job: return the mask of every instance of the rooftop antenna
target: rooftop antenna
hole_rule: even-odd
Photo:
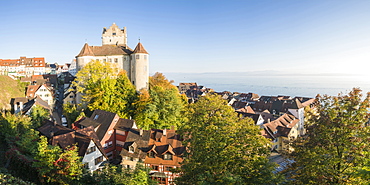
[[[140,36],[138,40],[139,40],[139,44],[140,42]]]

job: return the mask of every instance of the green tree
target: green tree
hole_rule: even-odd
[[[0,135],[2,135],[8,144],[10,144],[14,142],[16,138],[17,137],[21,136],[27,131],[32,128],[32,124],[29,117],[20,115],[15,115],[8,112],[7,113],[3,113],[0,117]]]
[[[366,161],[369,165],[369,144],[370,136],[369,127],[365,125],[369,120],[368,108],[370,107],[369,102],[369,93],[364,100],[359,89],[354,89],[348,95],[340,94],[335,97],[325,95],[317,97],[317,106],[315,111],[309,112],[311,115],[307,123],[307,131],[306,136],[297,140],[293,145],[295,149],[292,155],[295,162],[292,166],[293,173],[292,178],[294,184],[370,184],[369,178],[362,178],[367,175],[359,175],[359,169],[366,169]]]
[[[147,129],[154,128],[159,129],[170,128],[172,125],[177,127],[181,125],[184,121],[183,115],[187,103],[185,98],[179,94],[177,87],[171,84],[172,82],[167,80],[164,75],[160,73],[156,73],[154,76],[150,77],[150,87],[149,92],[142,91],[137,102],[136,101],[137,109],[135,119],[140,127]]]
[[[67,120],[68,124],[72,124],[78,117],[83,111],[77,108],[78,107],[74,104],[72,104],[68,102],[64,104],[63,105],[63,116],[64,114]]]
[[[63,150],[57,146],[48,145],[46,137],[41,136],[40,140],[38,143],[38,148],[33,165],[38,170],[40,177],[40,181],[45,183],[58,184],[69,184],[74,181],[79,179],[83,172],[82,163],[78,155],[76,146],[72,146]]]
[[[112,64],[106,62],[102,63],[98,61],[91,61],[75,75],[77,77],[73,83],[76,87],[78,93],[82,94],[82,104],[79,109],[86,108],[92,111],[98,109],[116,113],[123,118],[128,118],[133,115],[133,104],[137,98],[137,94],[134,87],[128,78],[126,73],[118,68]]]
[[[270,142],[265,138],[261,136],[259,127],[249,118],[239,119],[234,111],[220,96],[212,95],[208,95],[200,98],[198,102],[191,104],[188,114],[188,122],[181,127],[180,134],[184,137],[184,141],[183,145],[188,147],[184,155],[184,159],[180,171],[183,174],[177,180],[177,184],[272,184],[279,183],[281,177],[272,173],[274,169],[274,164],[270,163],[268,159],[270,152]]]
[[[104,185],[108,184],[123,185],[152,185],[157,184],[156,182],[150,179],[148,175],[149,171],[149,170],[138,164],[134,170],[127,169],[120,166],[107,165],[100,171],[98,171],[94,172],[92,176],[88,175],[89,176],[84,176],[84,178],[79,181],[78,184],[89,184]]]
[[[50,112],[42,107],[38,105],[37,105],[33,107],[30,113],[31,120],[32,124],[32,127],[35,129],[41,126],[43,121],[46,119],[48,119],[50,115]]]
[[[132,105],[137,98],[137,94],[135,88],[129,80],[125,72],[120,72],[117,78],[113,79],[102,79],[98,82],[100,85],[91,90],[92,98],[89,104],[88,103],[88,108],[91,110],[99,109],[107,111],[116,113],[122,118],[128,118],[132,116],[133,110],[133,106]]]

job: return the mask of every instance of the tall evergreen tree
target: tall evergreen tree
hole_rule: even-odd
[[[335,97],[329,96],[318,96],[316,110],[309,113],[307,132],[306,136],[297,140],[293,145],[295,149],[292,156],[295,161],[292,167],[292,179],[296,179],[291,183],[298,184],[370,184],[368,170],[366,176],[366,169],[368,169],[370,153],[369,152],[370,148],[369,144],[370,138],[369,126],[367,124],[369,120],[369,93],[364,100],[359,89],[354,89],[347,95],[341,94]],[[358,172],[364,170],[362,174]]]
[[[249,118],[243,119],[239,119],[233,109],[221,97],[214,95],[208,95],[200,98],[198,102],[190,105],[187,123],[181,127],[180,132],[184,139],[184,146],[188,146],[184,156],[185,157],[181,169],[182,176],[177,179],[177,184],[269,184],[273,184],[279,182],[280,176],[273,174],[274,166],[268,159],[270,152],[270,144],[268,140],[261,136],[259,127]]]

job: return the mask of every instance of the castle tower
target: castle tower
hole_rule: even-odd
[[[127,46],[127,34],[126,27],[125,27],[122,29],[120,29],[114,22],[107,30],[105,26],[103,29],[102,38],[102,45],[116,45]]]
[[[131,55],[132,59],[131,66],[131,81],[135,86],[137,91],[141,90],[142,89],[148,89],[149,87],[149,55],[148,53],[140,42],[139,42]]]
[[[76,65],[77,71],[81,70],[84,66],[92,60],[96,59],[95,58],[94,56],[95,56],[92,50],[91,46],[88,45],[88,43],[85,43],[85,44],[78,55],[76,57]]]

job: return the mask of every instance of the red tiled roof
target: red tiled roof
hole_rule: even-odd
[[[136,47],[134,51],[132,52],[135,53],[140,53],[149,54],[145,49],[143,45],[139,42]]]

